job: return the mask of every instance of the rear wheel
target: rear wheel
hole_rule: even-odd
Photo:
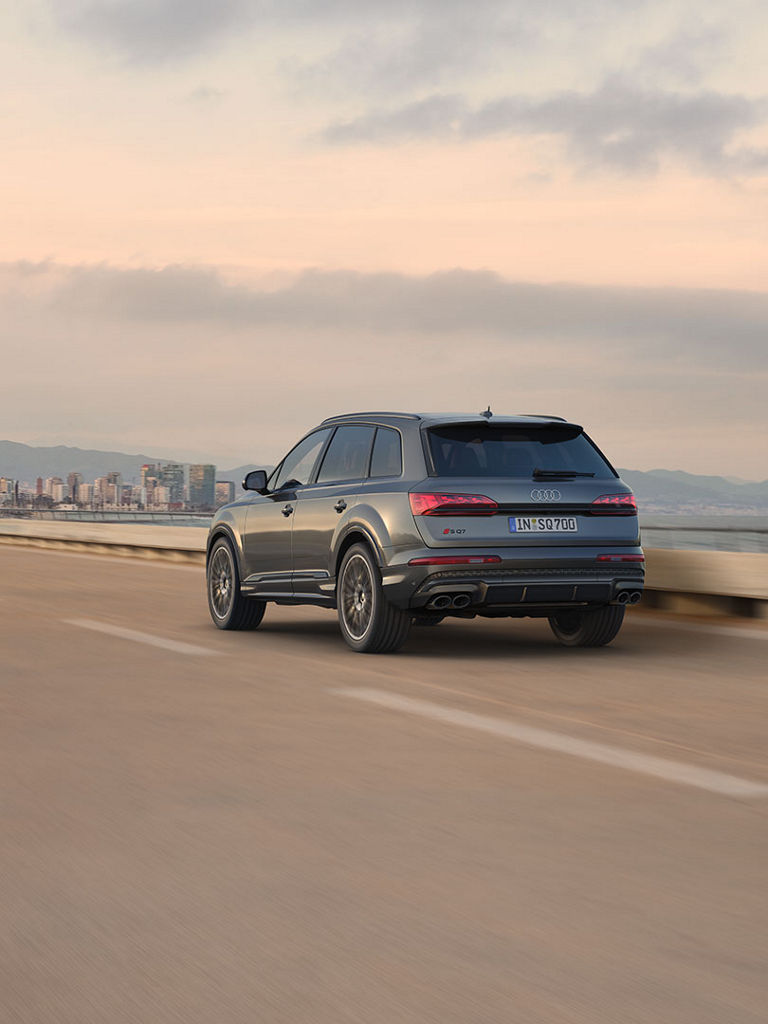
[[[623,621],[625,609],[620,605],[611,605],[595,609],[583,610],[565,610],[549,616],[550,627],[561,644],[573,647],[594,647],[603,646],[611,642],[618,633]]]
[[[214,544],[208,561],[207,574],[207,589],[209,609],[213,622],[218,628],[228,630],[239,630],[254,629],[261,623],[265,609],[265,602],[243,597],[240,591],[240,582],[236,559],[232,548],[227,538],[221,537]]]
[[[337,586],[337,603],[339,622],[342,635],[347,644],[354,650],[361,653],[383,653],[397,651],[408,637],[411,619],[410,614],[395,607],[387,602],[382,585],[380,572],[368,547],[363,544],[354,544],[345,554],[339,570]]]

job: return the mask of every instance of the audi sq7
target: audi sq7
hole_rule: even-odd
[[[357,652],[390,652],[402,647],[413,624],[435,624],[447,617],[546,617],[558,642],[568,646],[599,646],[609,643],[620,630],[626,607],[640,601],[645,577],[635,497],[581,426],[551,415],[496,416],[488,412],[477,415],[424,415],[387,412],[340,415],[325,420],[300,440],[273,471],[250,471],[243,482],[244,496],[216,511],[207,544],[207,593],[212,620],[220,629],[253,629],[261,623],[267,603],[323,606],[337,611],[342,637]]]

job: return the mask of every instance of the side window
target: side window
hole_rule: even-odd
[[[271,490],[278,491],[289,481],[294,480],[304,486],[310,478],[316,461],[325,442],[330,432],[330,427],[314,432],[301,442],[287,455],[279,469],[275,478],[270,484]]]
[[[401,441],[399,433],[394,429],[379,427],[375,436],[369,477],[387,477],[400,476],[402,472],[402,458]]]
[[[359,480],[366,476],[369,455],[375,427],[349,425],[338,428],[327,450],[316,483]]]

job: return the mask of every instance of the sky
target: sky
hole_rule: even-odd
[[[0,0],[0,145],[0,437],[15,441],[146,452],[221,465],[272,464],[308,429],[330,414],[365,409],[556,414],[583,424],[615,465],[768,479],[768,8],[763,1],[609,0],[279,0]]]

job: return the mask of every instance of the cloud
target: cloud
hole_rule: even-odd
[[[430,139],[462,141],[497,136],[553,136],[562,140],[570,154],[582,165],[632,173],[656,171],[663,157],[678,158],[696,172],[717,175],[734,173],[757,174],[768,172],[768,150],[733,145],[740,132],[765,124],[768,119],[766,100],[709,91],[686,93],[644,88],[619,78],[611,78],[591,93],[569,91],[542,98],[511,94],[473,108],[460,95],[437,95],[387,111],[375,111],[349,121],[329,125],[321,135],[328,144],[389,144],[416,139]]]
[[[460,68],[462,59],[472,62],[504,42],[545,32],[547,25],[586,24],[597,18],[617,17],[612,0],[583,0],[576,14],[568,0],[551,0],[534,6],[525,0],[477,0],[468,8],[465,0],[330,0],[46,0],[55,24],[139,63],[169,62],[207,50],[233,31],[322,30],[332,26],[335,32],[334,56],[316,65],[316,70],[345,65],[347,74],[375,82],[385,76],[407,82],[448,66]],[[651,1],[635,0],[626,4],[620,20]],[[360,39],[367,50],[367,65],[359,46]]]
[[[554,344],[583,345],[603,351],[607,342],[616,350],[664,353],[669,361],[695,357],[699,366],[729,366],[737,355],[743,368],[768,369],[768,293],[709,289],[600,287],[559,283],[545,284],[511,281],[489,271],[449,270],[423,276],[399,274],[308,270],[280,288],[228,284],[215,269],[172,266],[159,269],[124,269],[106,266],[62,266],[54,264],[8,264],[0,274],[0,294],[35,303],[71,323],[77,320],[130,324],[139,333],[143,324],[218,325],[237,329],[282,326],[293,329],[347,332],[361,330],[373,335],[484,337],[504,342],[548,340]]]
[[[664,81],[690,86],[699,85],[713,65],[723,61],[729,45],[728,34],[723,27],[695,23],[661,40],[642,48],[633,66],[633,76],[657,83]]]
[[[250,0],[52,0],[51,9],[56,22],[62,27],[101,46],[105,45],[131,60],[149,63],[184,57],[203,50],[249,19]]]
[[[207,85],[201,85],[190,92],[184,97],[184,101],[196,105],[205,105],[218,104],[227,97],[227,92]]]
[[[768,293],[683,289],[592,287],[511,281],[489,272],[455,270],[424,276],[307,271],[286,284],[232,284],[213,268],[128,269],[105,266],[43,264],[0,264],[0,343],[4,352],[7,434],[14,439],[116,449],[206,453],[225,466],[256,459],[272,464],[304,430],[328,414],[356,408],[483,408],[490,400],[496,411],[551,411],[587,424],[607,451],[628,465],[683,465],[692,470],[753,474],[766,424],[765,391],[768,374]]]

